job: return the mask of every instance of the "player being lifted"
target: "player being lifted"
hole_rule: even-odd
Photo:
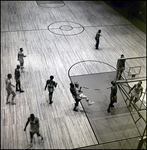
[[[82,87],[81,88],[77,82],[76,81],[75,86],[72,82],[70,85],[70,87],[71,85],[70,90],[75,100],[76,101],[75,106],[73,110],[75,111],[79,111],[75,108],[77,107],[80,100],[85,99],[88,104],[91,105],[95,103],[93,102],[91,102],[87,96],[83,94],[83,93],[82,89],[81,91]]]

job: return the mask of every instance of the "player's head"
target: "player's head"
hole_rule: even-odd
[[[12,79],[12,75],[10,73],[6,76],[10,79],[11,77]]]
[[[74,88],[74,85],[71,81],[70,86],[72,88]]]
[[[138,86],[141,86],[142,82],[143,81],[139,81],[138,84]]]
[[[75,86],[78,87],[79,87],[79,86],[78,82],[75,82]]]
[[[101,33],[101,30],[98,30],[98,33]]]
[[[31,121],[32,119],[33,121],[35,117],[34,114],[30,114]]]
[[[54,76],[51,75],[50,78],[52,81],[54,78]]]
[[[117,84],[113,81],[111,81],[111,84],[114,86]]]
[[[121,58],[124,58],[124,54],[121,54]]]
[[[17,69],[20,69],[20,65],[17,65]]]
[[[20,48],[21,53],[23,50],[23,48]]]

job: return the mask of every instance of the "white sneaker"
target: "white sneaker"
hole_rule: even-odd
[[[45,140],[41,139],[41,143],[45,142],[43,141]]]
[[[33,145],[34,144],[30,143],[27,148],[28,149],[30,149]]]
[[[89,105],[93,105],[95,103],[93,102],[89,102]]]

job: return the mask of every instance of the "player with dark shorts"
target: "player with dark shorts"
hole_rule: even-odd
[[[20,72],[19,68],[20,70],[20,65],[17,65],[17,68],[15,70],[15,75],[16,87],[16,91],[23,92],[25,91],[21,90],[20,76]]]
[[[50,100],[49,104],[52,104],[54,102],[52,100],[54,89],[55,88],[57,87],[57,84],[54,80],[53,82],[54,76],[51,75],[49,80],[46,81],[45,89],[44,89],[45,91],[47,87],[48,88],[49,96],[49,102]]]
[[[78,106],[81,99],[80,96],[79,98],[76,92],[76,90],[73,83],[70,83],[70,91],[76,103],[75,104],[73,111],[79,111],[75,108]]]
[[[109,108],[108,106],[107,112],[109,113],[110,112],[110,108],[115,106],[113,104],[117,102],[117,87],[115,82],[113,81],[111,81],[112,87],[111,88],[110,101]]]

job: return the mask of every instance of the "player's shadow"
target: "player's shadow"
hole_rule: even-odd
[[[43,100],[40,104],[41,107],[49,107],[50,105],[48,100],[44,101]]]

